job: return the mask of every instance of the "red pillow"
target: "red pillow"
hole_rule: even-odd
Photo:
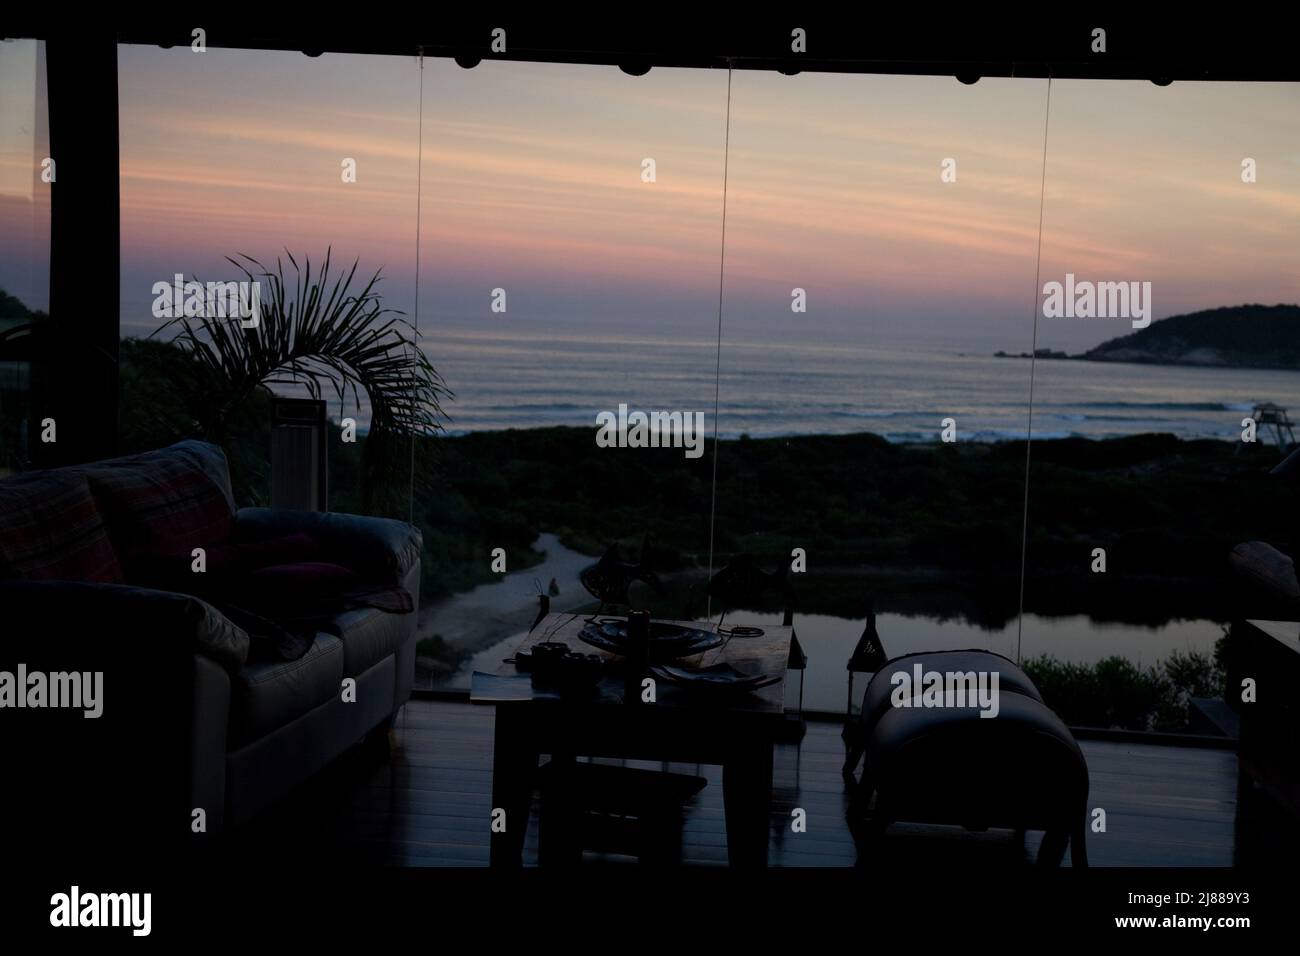
[[[239,578],[237,592],[229,595],[230,601],[276,619],[323,617],[336,613],[344,607],[344,594],[358,586],[358,578],[349,568],[326,562],[299,562],[263,567]]]
[[[280,537],[248,542],[228,542],[207,550],[207,567],[210,572],[227,573],[252,571],[271,566],[316,561],[324,555],[321,547],[313,538],[303,533],[296,533]]]

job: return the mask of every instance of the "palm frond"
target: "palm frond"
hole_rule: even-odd
[[[371,407],[371,430],[415,437],[432,437],[442,430],[446,416],[442,403],[455,397],[417,343],[415,330],[400,311],[384,308],[377,287],[382,275],[378,270],[354,292],[358,262],[333,274],[330,250],[315,272],[309,257],[300,261],[285,250],[295,276],[287,283],[282,262],[278,257],[274,271],[248,255],[227,259],[248,281],[261,283],[260,320],[255,328],[244,328],[237,318],[177,317],[164,324],[154,335],[174,327],[174,343],[190,352],[219,384],[218,418],[248,397],[254,390],[277,384],[303,385],[315,399],[331,391],[342,405],[349,395],[359,411],[363,392]]]

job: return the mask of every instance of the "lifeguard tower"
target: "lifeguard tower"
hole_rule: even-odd
[[[1255,421],[1257,428],[1271,424],[1279,449],[1285,451],[1295,444],[1293,426],[1288,417],[1286,409],[1270,402],[1263,402],[1256,405],[1251,416]]]

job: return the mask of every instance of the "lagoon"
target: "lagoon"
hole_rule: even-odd
[[[1020,660],[1046,655],[1063,662],[1091,664],[1110,656],[1120,656],[1142,667],[1163,662],[1173,651],[1197,651],[1212,657],[1216,641],[1223,636],[1223,624],[1205,619],[1175,620],[1155,627],[1094,621],[1086,615],[1053,617],[1025,614],[1020,639]],[[847,664],[864,622],[830,615],[807,614],[795,616],[795,630],[809,660],[804,676],[804,710],[843,714],[847,699]],[[884,613],[877,616],[877,629],[889,657],[925,650],[985,649],[1017,660],[1017,622],[992,630],[961,620]],[[423,685],[435,689],[468,689],[473,670],[496,671],[526,627],[463,660],[454,672]],[[779,624],[779,615],[737,612],[727,618],[730,624]],[[787,688],[787,708],[799,707],[799,675],[792,672]],[[855,696],[860,695],[864,678],[860,676],[855,684]]]

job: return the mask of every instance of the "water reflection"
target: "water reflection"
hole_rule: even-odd
[[[1178,620],[1155,626],[1094,621],[1086,615],[1048,617],[1026,614],[1020,651],[1024,659],[1047,655],[1061,662],[1091,664],[1115,655],[1142,667],[1161,663],[1174,652],[1199,652],[1212,657],[1216,641],[1223,636],[1222,625],[1206,619]],[[832,615],[806,614],[796,616],[796,633],[809,658],[804,678],[804,708],[808,711],[844,713],[847,682],[846,665],[864,622]],[[976,648],[994,651],[1016,660],[1017,622],[989,630],[959,618],[941,619],[885,613],[878,615],[878,630],[890,658],[917,651]],[[495,671],[524,632],[520,631],[465,659],[453,673],[429,684],[438,689],[467,689],[473,670]],[[736,612],[734,624],[779,625],[778,615]],[[796,707],[798,700],[798,676],[793,674],[787,689],[787,707]]]

